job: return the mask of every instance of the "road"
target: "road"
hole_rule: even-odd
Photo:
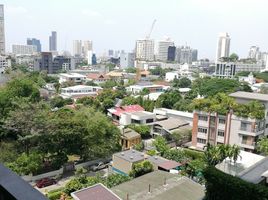
[[[76,176],[74,175],[72,176],[70,176],[63,178],[56,183],[58,184],[56,184],[42,188],[39,188],[35,186],[35,188],[44,194],[45,194],[50,191],[53,190],[63,187],[73,178]],[[104,169],[103,169],[96,172],[93,172],[91,171],[87,173],[87,176],[94,176],[98,173],[102,176],[106,177],[108,174],[108,168]]]

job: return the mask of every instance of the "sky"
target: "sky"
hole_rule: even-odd
[[[215,57],[217,40],[219,32],[228,32],[231,38],[231,52],[235,52],[241,57],[246,57],[250,46],[254,45],[258,45],[262,51],[268,51],[268,14],[267,10],[268,6],[268,0],[1,0],[1,4],[5,5],[5,22],[6,44],[7,50],[11,51],[11,44],[25,44],[28,37],[34,37],[40,39],[43,51],[48,50],[48,40],[49,36],[53,30],[57,31],[58,37],[58,51],[67,50],[72,52],[72,48],[73,40],[93,40],[93,50],[99,55],[109,49],[131,51],[135,48],[135,40],[144,38],[150,30],[153,20],[156,19],[156,23],[151,35],[151,39],[160,40],[166,37],[170,37],[174,41],[176,45],[189,45],[199,51],[199,58],[208,58],[213,60]]]

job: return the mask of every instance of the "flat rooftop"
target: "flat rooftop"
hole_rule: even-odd
[[[112,156],[115,156],[125,160],[129,162],[134,162],[141,161],[147,158],[147,155],[141,152],[137,151],[133,149],[129,150],[117,153]]]
[[[123,199],[127,199],[126,198],[128,194],[130,200],[172,200],[176,199],[183,200],[201,200],[204,196],[204,188],[200,185],[194,182],[186,177],[180,177],[177,175],[162,171],[158,170],[139,177],[127,182],[121,184],[110,189],[116,194]],[[151,191],[149,194],[149,183]]]
[[[101,184],[97,184],[90,187],[85,188],[72,193],[71,194],[72,197],[76,200],[123,200],[120,198],[110,190],[108,188]]]
[[[244,99],[253,100],[264,101],[268,101],[268,95],[266,94],[255,93],[247,92],[237,91],[239,92],[232,93],[228,95],[231,97]]]

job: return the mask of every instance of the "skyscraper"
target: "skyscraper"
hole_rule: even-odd
[[[174,42],[170,40],[170,38],[169,38],[165,40],[163,40],[158,42],[158,49],[157,60],[163,61],[167,61],[168,54],[168,50],[169,46],[174,46]]]
[[[0,54],[4,54],[5,52],[5,36],[4,21],[4,5],[1,4],[0,7]]]
[[[76,56],[81,56],[82,54],[82,41],[80,40],[74,40],[73,43],[73,55]]]
[[[82,50],[83,56],[87,58],[87,54],[89,54],[86,52],[91,51],[93,50],[93,46],[92,41],[88,40],[84,40],[86,41],[83,41],[83,46]]]
[[[248,58],[259,60],[261,56],[261,53],[258,46],[251,46],[249,52]]]
[[[140,60],[143,60],[150,61],[154,60],[154,40],[148,39],[144,39],[140,40],[137,40],[136,43],[136,58]]]
[[[220,58],[225,57],[229,57],[230,45],[230,40],[231,40],[229,35],[227,34],[229,33],[220,33],[219,35],[217,47],[216,60],[217,62]]]
[[[51,37],[50,35],[49,38],[49,51],[57,51],[57,32],[56,31],[52,31]]]
[[[192,62],[192,49],[188,46],[179,46],[181,47],[177,47],[176,52],[176,61],[182,64],[184,63],[191,64]]]
[[[194,62],[198,60],[198,50],[196,49],[192,49],[192,61]]]
[[[27,45],[33,45],[37,47],[37,52],[41,52],[42,48],[41,50],[41,45],[40,40],[39,40],[35,38],[27,38]]]
[[[176,55],[176,47],[174,46],[169,46],[168,49],[168,53],[167,60],[170,61],[175,61]]]

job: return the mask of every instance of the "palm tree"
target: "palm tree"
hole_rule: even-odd
[[[236,162],[240,156],[241,159],[240,153],[240,149],[239,146],[235,145],[233,145],[232,148],[232,158],[234,162],[235,167],[236,165]],[[235,168],[235,175],[236,173],[236,167]]]

